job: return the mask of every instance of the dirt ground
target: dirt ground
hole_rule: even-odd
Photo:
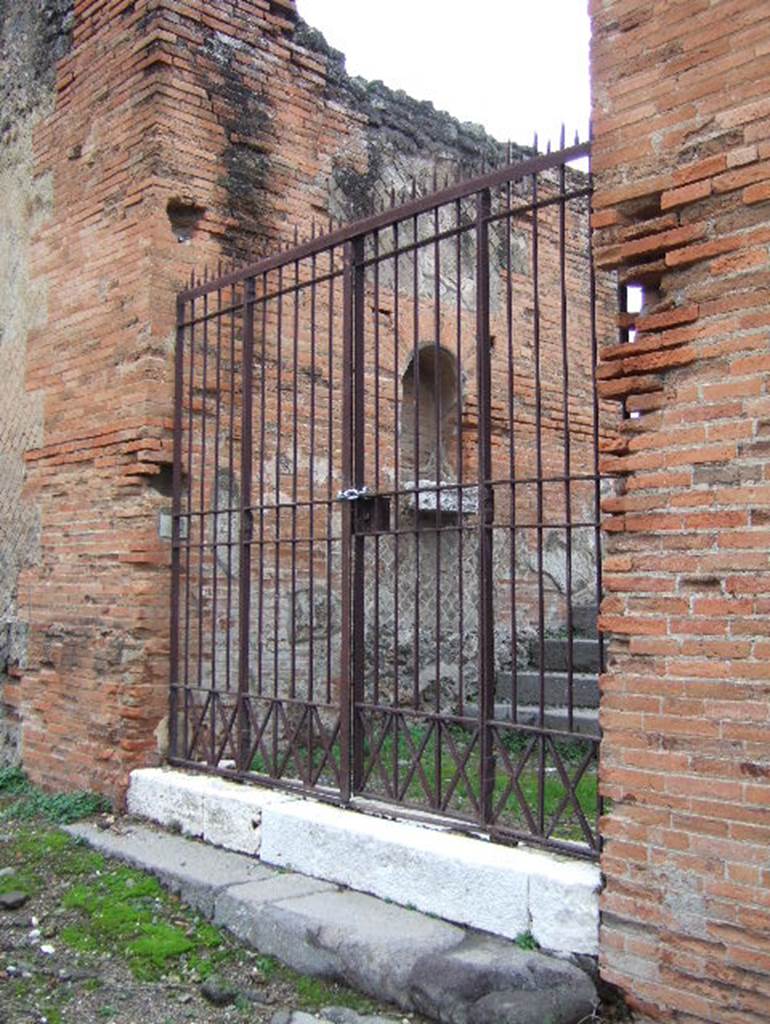
[[[347,1007],[362,1014],[381,1014],[396,1022],[418,1024],[419,1018],[377,1004],[344,987],[299,975],[270,958],[239,946],[227,933],[214,927],[163,890],[154,878],[101,856],[28,810],[19,817],[8,811],[20,806],[18,797],[0,793],[0,1024],[241,1024],[268,1024],[284,1010],[303,1010],[312,1014],[328,1006]]]

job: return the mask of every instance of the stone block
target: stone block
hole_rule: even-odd
[[[171,769],[137,769],[131,774],[127,804],[130,813],[153,821],[161,825],[179,829],[183,834],[198,837],[229,850],[255,855],[259,854],[262,807],[294,799],[288,795],[257,787],[244,785],[221,778],[191,774]]]
[[[548,957],[538,952],[521,950],[502,940],[469,933],[460,946],[424,957],[415,965],[408,982],[409,998],[413,1006],[432,1018],[457,1024],[539,1024],[574,1024],[578,1021],[591,1019],[596,1002],[595,988],[588,976],[573,964]]]
[[[597,937],[599,872],[596,867],[538,852],[499,846],[436,829],[380,819],[306,801],[265,807],[261,856],[267,862],[326,879],[462,924],[510,938],[529,931],[536,918],[540,943],[559,952],[595,953]],[[548,898],[548,888],[559,888],[575,913],[575,925],[564,929],[558,901]]]
[[[214,780],[203,776],[193,775],[161,768],[149,768],[132,771],[127,796],[127,808],[130,814],[148,819],[166,827],[176,829],[189,836],[202,837],[204,829],[204,795],[211,787]]]
[[[179,836],[169,835],[141,825],[135,825],[119,832],[103,831],[88,823],[80,823],[67,828],[71,835],[84,839],[93,847],[108,856],[115,856],[155,875],[173,892],[179,894],[184,901],[209,916],[213,913],[217,894],[224,888],[274,878],[275,872],[249,857],[216,849],[201,843],[193,843]]]

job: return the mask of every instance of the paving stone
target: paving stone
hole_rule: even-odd
[[[325,1017],[320,1017],[301,1011],[282,1009],[277,1012],[271,1019],[270,1024],[333,1024]]]
[[[347,1007],[337,1007],[333,1006],[324,1008],[320,1011],[323,1018],[331,1024],[401,1024],[401,1018],[387,1017],[380,1015],[369,1015],[361,1014]]]
[[[243,856],[208,848],[195,841],[137,826],[105,833],[90,825],[68,828],[100,850],[148,870],[246,943],[304,973],[345,982],[373,997],[448,1024],[575,1024],[592,1013],[596,989],[587,974],[567,961],[536,952],[524,951],[508,940],[480,933],[326,882],[298,874],[275,872]],[[398,1024],[394,1018],[361,1015],[342,1007],[330,1007],[319,1017],[291,1009],[276,1010],[270,1024]]]
[[[408,998],[414,1008],[447,1024],[539,1024],[575,1024],[591,1014],[597,1000],[593,983],[583,971],[566,961],[556,959],[534,951],[524,951],[506,941],[470,932],[461,944],[449,950],[426,955],[412,969],[408,983]]]
[[[308,924],[290,912],[283,912],[282,907],[293,899],[336,891],[336,887],[329,883],[288,872],[267,880],[241,885],[224,891],[217,897],[213,919],[215,924],[226,928],[245,944],[276,957],[302,973],[333,978],[338,976],[337,968],[325,951],[318,948],[308,940]]]
[[[404,1001],[406,984],[414,964],[426,954],[451,948],[462,941],[465,932],[461,928],[353,891],[333,891],[286,901],[265,909],[260,916],[260,929],[269,934],[274,955],[308,962],[308,955],[297,951],[303,944],[311,948],[315,968],[312,972],[341,980],[377,998],[408,1008],[410,1004]]]
[[[126,826],[120,831],[102,831],[86,822],[66,827],[71,835],[84,839],[96,849],[107,855],[115,856],[155,875],[173,892],[179,894],[184,901],[210,917],[213,912],[217,893],[226,887],[275,877],[276,872],[249,857],[216,849],[207,845],[137,824]]]

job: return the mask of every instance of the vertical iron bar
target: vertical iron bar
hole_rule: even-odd
[[[197,656],[198,660],[197,683],[199,694],[203,687],[203,644],[204,622],[203,612],[204,596],[205,526],[206,521],[205,500],[206,469],[207,410],[208,332],[208,293],[203,295],[203,314],[201,408],[201,434],[199,507],[198,526],[198,604],[197,627]],[[207,755],[208,764],[213,764],[214,756],[214,732],[215,718],[210,721],[209,749]],[[215,711],[215,694],[211,678],[209,684],[209,711]]]
[[[413,235],[412,283],[413,359],[414,429],[413,473],[414,481],[414,525],[415,573],[413,620],[413,659],[412,698],[414,710],[420,708],[419,670],[420,659],[421,541],[421,520],[420,511],[422,488],[420,465],[421,445],[420,431],[421,427],[420,407],[421,391],[421,357],[419,333],[420,314],[419,297],[419,257],[420,251],[418,246],[419,228],[418,215],[412,217]],[[412,184],[412,193],[414,198],[416,188],[414,178]]]
[[[545,723],[545,608],[544,585],[544,542],[543,519],[544,512],[543,487],[542,416],[542,399],[540,323],[539,263],[538,185],[536,172],[532,177],[532,276],[533,298],[533,331],[535,386],[536,519],[537,553],[539,682],[539,710],[538,723],[542,731]],[[538,781],[538,833],[543,836],[545,824],[545,738],[541,731],[538,741],[539,764]]]
[[[306,699],[312,707],[308,719],[308,769],[311,783],[315,782],[314,761],[314,734],[313,730],[315,703],[314,685],[315,633],[315,524],[316,510],[314,485],[315,463],[316,341],[316,291],[317,255],[314,251],[311,256],[310,325],[310,398],[309,421],[308,486],[308,586],[309,602],[308,663],[306,693]],[[323,759],[319,768],[319,777],[323,764]]]
[[[359,720],[359,705],[364,701],[365,641],[365,580],[364,576],[365,536],[358,530],[354,530],[353,542],[352,641],[353,668],[352,689],[352,782],[353,792],[361,791],[363,783],[364,755],[364,731]],[[352,239],[353,279],[353,429],[353,481],[356,488],[361,489],[365,482],[365,410],[366,386],[364,361],[365,305],[364,235]]]
[[[509,432],[508,469],[510,488],[509,557],[511,682],[511,721],[515,724],[518,720],[517,612],[516,573],[516,499],[516,430],[515,426],[516,408],[513,314],[512,263],[512,189],[510,179],[506,186],[506,322]]]
[[[185,758],[192,758],[192,752],[189,747],[190,735],[190,649],[191,593],[192,534],[193,466],[193,421],[195,361],[195,300],[191,300],[190,308],[189,351],[188,430],[186,505],[186,521],[187,525],[185,550],[186,554],[185,591],[184,681],[184,717],[183,721],[184,753]]]
[[[178,757],[178,720],[179,652],[179,611],[181,558],[180,541],[182,433],[182,395],[183,387],[185,302],[178,297],[177,311],[176,343],[174,365],[174,409],[173,432],[171,583],[170,604],[170,652],[169,733],[169,750],[172,757]]]
[[[374,280],[373,285],[374,293],[373,310],[374,362],[374,493],[379,496],[381,486],[380,419],[380,338],[379,321],[380,317],[379,298],[379,231],[373,231],[374,264],[373,269]],[[374,541],[375,552],[374,579],[374,621],[372,625],[373,634],[374,666],[373,704],[379,705],[380,699],[380,531],[381,525],[378,521]]]
[[[433,220],[434,246],[434,379],[436,490],[435,533],[435,591],[434,595],[435,609],[435,660],[436,666],[434,707],[437,717],[441,711],[441,584],[441,543],[442,539],[441,518],[442,493],[441,488],[442,441],[441,432],[442,399],[441,352],[440,338],[441,332],[441,321],[439,215],[439,208],[435,207]],[[442,748],[443,736],[440,723],[437,719],[435,727],[434,756],[435,793],[433,797],[435,809],[440,809],[442,802]]]
[[[329,278],[327,339],[328,343],[328,395],[327,418],[329,470],[327,474],[326,503],[326,686],[326,704],[332,704],[332,631],[333,527],[334,425],[334,290],[335,286],[334,269],[335,251],[332,247],[329,251]],[[342,602],[344,606],[346,585],[343,577],[342,584]],[[344,642],[345,632],[343,615],[342,637]],[[342,446],[344,458],[344,437]]]
[[[400,597],[400,534],[402,493],[401,466],[401,440],[398,434],[399,417],[399,400],[402,378],[400,363],[400,313],[399,294],[400,290],[399,267],[399,222],[395,220],[393,226],[394,356],[393,391],[394,417],[395,508],[393,515],[394,580],[393,584],[394,590],[393,610],[394,630],[393,670],[394,678],[392,708],[398,708],[400,704],[400,635],[399,601]],[[399,787],[399,765],[400,719],[396,712],[391,717],[393,737],[391,761],[393,793],[397,795]],[[401,417],[404,411],[402,403]]]
[[[212,690],[216,699],[217,695],[217,614],[218,592],[218,559],[219,489],[218,481],[220,450],[221,400],[221,358],[222,336],[222,291],[219,287],[216,292],[217,300],[216,323],[215,398],[214,440],[214,455],[212,481],[213,487],[214,508],[212,518],[212,553],[211,557],[212,577],[211,630]],[[215,750],[215,734],[216,708],[212,699],[212,750]]]
[[[263,661],[265,602],[264,594],[265,574],[265,482],[267,464],[266,451],[266,370],[268,274],[263,274],[261,279],[262,293],[260,327],[260,408],[259,431],[259,562],[258,575],[257,674],[257,695],[263,697],[264,666]],[[261,714],[264,706],[261,700],[257,703]]]
[[[566,170],[563,161],[559,169],[559,269],[561,342],[563,373],[563,417],[564,451],[565,552],[566,629],[567,635],[567,725],[569,732],[573,731],[574,723],[574,667],[572,551],[571,454],[569,397],[570,384],[567,311],[568,307],[566,271]]]
[[[227,691],[231,689],[232,675],[231,671],[232,621],[232,596],[233,546],[236,542],[233,537],[234,477],[234,427],[235,405],[235,317],[234,313],[236,286],[230,285],[230,314],[229,375],[230,380],[228,426],[228,444],[227,545],[227,594],[225,670]]]
[[[294,284],[292,338],[292,432],[291,521],[291,584],[290,695],[292,699],[296,698],[296,590],[297,514],[298,488],[298,472],[297,467],[299,450],[298,439],[298,373],[299,351],[299,260],[294,260]]]
[[[278,268],[276,295],[277,310],[276,321],[276,402],[275,437],[275,495],[273,505],[275,513],[273,603],[273,715],[272,724],[271,775],[279,777],[279,726],[283,704],[280,686],[280,659],[281,645],[280,622],[281,560],[281,450],[283,405],[282,400],[282,345],[284,289],[282,264]]]
[[[340,726],[341,797],[344,802],[349,801],[351,793],[351,728],[352,720],[351,697],[351,629],[352,625],[351,604],[351,572],[352,512],[351,501],[342,501],[341,562],[342,593],[341,598],[341,654],[339,702]],[[354,312],[353,308],[355,256],[353,242],[346,242],[344,248],[343,293],[342,414],[342,482],[343,490],[353,486],[353,434]]]
[[[458,621],[459,643],[459,714],[464,715],[465,691],[464,660],[464,538],[465,531],[463,513],[464,497],[463,430],[463,400],[462,387],[463,369],[462,346],[462,240],[460,229],[462,221],[462,202],[458,199],[455,204],[456,238],[455,248],[456,270],[456,288],[455,303],[457,375],[456,384],[457,424],[456,449],[457,467],[458,543]]]
[[[483,189],[476,196],[476,359],[478,403],[478,424],[477,431],[478,453],[479,524],[479,669],[480,759],[480,805],[483,824],[491,820],[494,783],[494,758],[490,722],[494,715],[494,616],[492,536],[494,514],[493,507],[491,449],[491,396],[489,262],[489,230],[488,219],[491,213],[491,197],[489,189]]]
[[[244,295],[242,363],[241,454],[241,481],[239,584],[239,652],[238,675],[238,747],[237,752],[238,770],[244,772],[248,770],[248,758],[250,747],[249,709],[250,631],[252,510],[252,402],[255,284],[255,278],[250,276],[245,283]]]

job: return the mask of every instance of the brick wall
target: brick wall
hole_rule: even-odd
[[[11,407],[32,426],[16,427],[8,403],[0,417],[13,471],[4,477],[3,500],[16,518],[32,524],[13,550],[7,536],[0,538],[4,567],[0,572],[15,636],[28,637],[24,655],[10,651],[10,678],[2,686],[6,721],[23,719],[22,754],[33,779],[54,786],[85,786],[119,794],[129,769],[162,756],[168,677],[168,542],[158,539],[158,514],[170,506],[170,478],[174,296],[194,267],[269,250],[316,222],[361,215],[377,196],[405,187],[413,174],[425,181],[477,169],[480,158],[500,156],[500,147],[485,135],[400,94],[346,77],[341,57],[298,20],[293,0],[240,0],[228,4],[194,0],[47,0],[40,8],[42,21],[57,30],[47,48],[38,46],[52,31],[29,23],[23,36],[35,55],[33,82],[18,74],[18,47],[5,45],[0,57],[2,81],[19,83],[24,103],[34,97],[33,119],[25,122],[25,163],[15,191],[3,194],[3,218],[25,216],[19,266],[4,285],[10,297],[26,290],[31,300],[10,346],[0,352],[17,400]],[[18,0],[3,6],[4,28],[30,18],[30,5]],[[8,134],[3,135],[3,167],[13,154]],[[28,206],[7,197],[32,197]]]
[[[10,678],[16,677],[26,663],[27,635],[25,610],[19,608],[17,584],[21,567],[34,563],[39,553],[39,525],[35,504],[23,496],[25,450],[40,442],[42,422],[42,396],[25,388],[28,331],[46,320],[47,289],[44,281],[33,280],[30,270],[34,235],[49,216],[52,198],[51,176],[35,173],[32,145],[33,128],[51,107],[54,87],[53,62],[69,48],[71,3],[66,0],[49,0],[35,5],[26,4],[0,9],[0,234],[0,379],[3,383],[2,415],[0,419],[0,764],[18,757],[18,721],[15,709],[6,702],[4,692]]]
[[[607,498],[607,550],[603,628],[614,636],[609,670],[603,680],[602,788],[613,807],[605,822],[602,967],[605,978],[621,986],[642,1015],[679,1024],[742,1024],[770,1020],[770,834],[769,743],[770,479],[770,98],[770,8],[754,0],[592,0],[592,53],[596,252],[600,267],[618,269],[622,281],[644,286],[644,309],[620,320],[633,341],[605,347],[600,374],[603,394],[626,403],[620,443],[604,459],[604,470],[619,475],[614,497]]]

